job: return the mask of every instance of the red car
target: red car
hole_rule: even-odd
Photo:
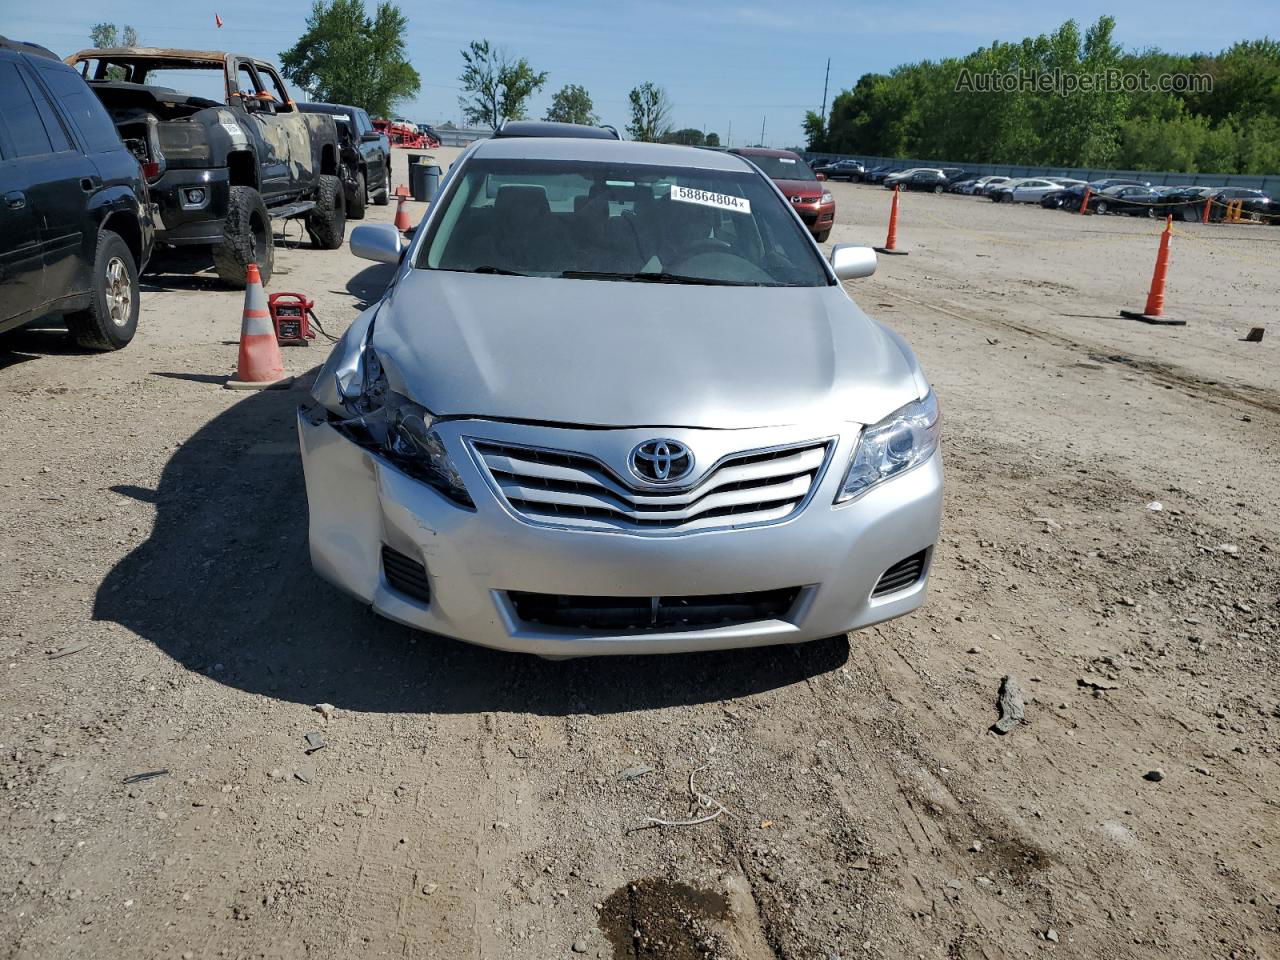
[[[748,158],[775,182],[818,242],[826,242],[834,224],[835,214],[835,200],[823,185],[824,176],[813,172],[801,157],[791,151],[760,148],[733,148],[727,151]]]

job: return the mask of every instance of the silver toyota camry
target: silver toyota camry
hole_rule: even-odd
[[[382,299],[357,318],[325,363],[297,419],[309,502],[311,555],[319,574],[393,621],[469,642],[552,657],[687,651],[805,641],[835,635],[909,613],[922,603],[939,525],[943,478],[938,404],[908,344],[855,306],[839,282],[872,274],[877,261],[869,248],[836,245],[828,262],[774,184],[743,157],[693,148],[561,136],[499,138],[480,142],[458,157],[407,248],[392,226],[359,226],[350,238],[357,255],[399,265]]]

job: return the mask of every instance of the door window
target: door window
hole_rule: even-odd
[[[59,65],[38,63],[37,67],[43,80],[54,97],[79,131],[85,142],[89,153],[98,153],[119,150],[122,144],[118,131],[98,99],[76,73]]]
[[[259,76],[266,81],[264,87],[275,99],[277,112],[290,112],[295,110],[295,106],[289,98],[282,82],[272,69],[264,67],[259,70]]]
[[[0,122],[7,132],[13,158],[46,155],[55,152],[55,141],[59,141],[59,149],[67,149],[69,145],[64,132],[59,128],[55,128],[53,138],[34,97],[16,64],[8,61],[0,61]]]

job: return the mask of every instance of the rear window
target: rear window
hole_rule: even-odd
[[[116,128],[95,94],[90,90],[82,78],[70,69],[50,63],[39,62],[37,66],[43,80],[60,106],[84,139],[88,153],[100,153],[122,149],[122,144]]]
[[[797,157],[778,157],[743,154],[743,156],[761,169],[766,175],[775,180],[816,180],[816,174],[804,163]]]

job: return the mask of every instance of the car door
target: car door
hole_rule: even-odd
[[[1035,180],[1030,180],[1020,183],[1013,191],[1013,200],[1020,202],[1030,202],[1039,198],[1043,191],[1042,187],[1047,181]]]
[[[52,233],[45,245],[45,291],[53,298],[88,290],[91,285],[91,259],[97,231],[85,234],[90,225],[86,216],[90,197],[105,186],[102,171],[94,157],[123,152],[123,145],[115,127],[96,96],[79,75],[62,65],[51,61],[35,61],[33,73],[42,90],[36,101],[46,109],[56,110],[57,117],[50,116],[50,124],[60,124],[76,145],[56,154],[45,168],[61,182],[56,198],[50,198],[49,205],[37,203],[46,231]],[[104,159],[109,180],[115,180],[110,169],[112,165],[108,156]]]
[[[270,65],[257,61],[255,65],[259,80],[274,103],[274,113],[268,118],[282,144],[281,150],[286,160],[284,192],[298,193],[303,186],[310,186],[314,181],[315,174],[310,131],[304,116],[289,94],[280,77]]]
[[[271,199],[287,192],[289,180],[289,157],[288,142],[275,119],[276,106],[273,97],[265,90],[253,62],[237,58],[233,65],[236,90],[246,113],[246,122],[252,129],[251,137],[259,146],[259,168],[260,190],[264,198]]]
[[[75,280],[83,247],[83,223],[86,190],[96,189],[97,172],[90,160],[78,151],[40,86],[20,59],[0,60],[0,114],[6,129],[6,172],[0,240],[8,266],[4,273],[6,319],[70,294],[82,292]],[[8,289],[11,281],[17,281],[12,295]]]

